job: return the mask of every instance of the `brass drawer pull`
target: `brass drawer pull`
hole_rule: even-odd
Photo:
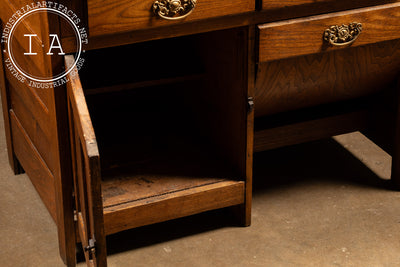
[[[193,11],[196,6],[197,2],[197,0],[158,0],[154,2],[153,7],[153,12],[159,16],[160,17],[167,20],[177,20],[182,19],[190,15]]]
[[[330,43],[331,45],[336,46],[344,46],[352,44],[358,37],[360,34],[362,30],[362,24],[357,22],[354,22],[347,25],[344,24],[340,26],[336,25],[332,26],[325,30],[324,35],[324,40]]]

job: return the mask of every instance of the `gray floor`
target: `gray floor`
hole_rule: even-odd
[[[121,233],[108,238],[108,266],[299,266],[400,266],[400,193],[387,189],[387,180],[390,176],[390,157],[359,133],[335,137],[335,138],[258,154],[255,158],[254,192],[252,226],[247,228],[236,227],[230,215],[224,210],[213,212]],[[13,176],[8,164],[2,124],[0,121],[0,239],[0,266],[52,266],[64,266],[58,254],[56,227],[46,210],[26,175]]]

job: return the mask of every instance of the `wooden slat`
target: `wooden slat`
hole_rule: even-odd
[[[385,41],[400,38],[400,3],[396,3],[381,6],[365,8],[329,14],[266,24],[259,26],[260,35],[259,56],[259,62],[265,62],[280,59],[335,50],[344,48],[340,47],[329,46],[327,42],[323,40],[324,31],[332,25],[337,25],[348,24],[352,22],[357,22],[362,23],[363,27],[362,32],[358,38],[352,45],[353,47]]]
[[[153,174],[155,175],[147,174],[141,174],[135,175],[134,173],[131,175],[126,174],[121,177],[112,179],[108,178],[104,178],[102,182],[103,202],[104,207],[106,208],[142,199],[147,199],[151,198],[155,195],[165,195],[180,191],[187,190],[191,188],[194,188],[223,181],[223,179],[203,177],[199,178],[195,177],[179,176]]]
[[[24,100],[31,110],[36,113],[40,113],[39,117],[45,117],[49,115],[49,110],[47,106],[34,88],[31,87],[26,84],[19,81],[8,71],[6,71],[6,76],[8,81],[16,91]],[[40,89],[40,90],[49,92],[48,91],[52,89]]]
[[[54,220],[56,220],[56,208],[54,200],[55,195],[54,188],[54,177],[43,159],[40,155],[22,126],[14,112],[10,110],[11,125],[14,150],[16,155],[25,171],[28,173],[33,185],[34,185],[41,198]]]
[[[19,94],[21,91],[15,89],[10,85],[9,95],[12,100],[11,104],[13,111],[16,115],[23,126],[27,134],[43,159],[54,175],[54,170],[56,169],[58,164],[55,149],[49,149],[50,145],[54,139],[54,133],[51,133],[49,127],[50,115],[48,114],[44,115],[40,112],[35,112],[35,110],[30,109],[26,102]],[[29,102],[32,99],[28,99]]]
[[[128,229],[182,217],[206,211],[236,205],[244,203],[244,182],[227,181],[189,189],[165,195],[157,196],[150,199],[146,199],[121,205],[109,207],[104,210],[105,229],[106,235]]]
[[[182,20],[171,21],[160,18],[152,12],[152,6],[155,0],[122,0],[117,2],[110,0],[105,1],[99,0],[88,0],[88,16],[90,36],[113,34],[121,32],[126,32],[134,30],[143,29],[180,24],[191,21],[195,21],[208,18],[237,14],[251,11],[255,9],[255,2],[250,0],[232,0],[228,1],[220,0],[201,0],[197,1],[197,5],[192,14]]]
[[[269,129],[259,130],[255,132],[254,143],[254,151],[258,152],[301,143],[326,138],[340,134],[361,130],[367,127],[368,122],[367,119],[368,111],[358,111],[352,113],[333,116],[301,122],[273,128]]]
[[[77,109],[74,115],[74,122],[77,123],[76,128],[79,132],[79,137],[84,145],[83,147],[84,153],[90,157],[92,155],[97,155],[99,154],[95,135],[89,112],[86,103],[86,101],[78,74],[74,75],[71,74],[67,76],[70,80],[67,86],[73,93],[75,97],[70,99],[71,105]],[[73,65],[74,60],[73,56],[65,56],[66,67],[68,68]]]

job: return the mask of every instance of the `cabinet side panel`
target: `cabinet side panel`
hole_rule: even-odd
[[[49,25],[46,12],[31,13],[17,24],[11,20],[13,16],[34,2],[27,0],[5,0],[0,2],[0,17],[3,23],[10,23],[15,26],[10,47],[3,55],[5,77],[5,83],[8,88],[7,92],[8,104],[6,112],[10,115],[11,127],[12,147],[15,151],[16,158],[24,169],[38,192],[53,218],[56,219],[55,179],[60,177],[60,160],[59,156],[57,124],[55,108],[54,93],[57,89],[32,87],[28,81],[20,81],[15,77],[16,73],[10,61],[11,54],[9,50],[12,50],[12,56],[17,62],[19,67],[27,73],[40,77],[51,77],[53,66],[51,58],[44,53],[39,53],[49,47]],[[30,43],[25,34],[35,34],[31,43],[38,55],[27,56],[23,53],[29,51]]]
[[[55,219],[56,209],[54,198],[54,178],[51,172],[33,144],[14,112],[10,110],[11,127],[14,144],[15,153],[28,175],[54,220]]]

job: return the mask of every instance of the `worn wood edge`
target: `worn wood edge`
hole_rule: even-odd
[[[80,136],[86,137],[80,141],[84,144],[83,148],[85,152],[89,157],[98,156],[99,154],[98,148],[93,126],[91,120],[89,111],[87,106],[85,97],[79,76],[75,66],[74,69],[67,75],[69,82],[67,85],[67,90],[69,90],[71,94],[70,100],[73,107],[77,109],[74,113],[76,117],[75,122],[79,123],[77,130],[80,131]],[[73,67],[74,59],[72,55],[66,55],[65,58],[65,63],[66,69]]]
[[[309,16],[304,18],[295,18],[282,21],[267,23],[268,24],[263,24],[256,26],[260,29],[266,29],[274,27],[283,26],[295,23],[297,23],[300,21],[305,21],[309,22],[321,20],[326,19],[331,19],[337,17],[362,13],[367,12],[376,11],[380,10],[393,8],[400,7],[400,3],[392,3],[390,4],[384,4],[376,6],[364,7],[349,10],[329,13],[327,14]]]
[[[100,161],[97,143],[93,127],[83,91],[76,67],[70,72],[74,74],[68,74],[69,82],[67,85],[68,95],[70,103],[70,107],[75,111],[73,112],[74,118],[70,118],[76,123],[75,128],[79,133],[79,142],[81,143],[84,155],[86,177],[90,177],[88,187],[89,196],[88,203],[90,218],[90,222],[85,222],[90,225],[86,225],[91,231],[90,235],[94,236],[96,240],[96,249],[94,261],[89,260],[88,253],[84,253],[88,264],[96,264],[97,267],[103,266],[107,266],[107,260],[106,243],[104,231],[103,206],[101,196],[101,184]],[[73,55],[65,56],[65,64],[67,70],[72,67],[74,60]]]
[[[226,181],[189,189],[161,196],[156,196],[150,200],[147,199],[104,209],[104,214],[105,232],[107,235],[124,230],[174,219],[183,217],[207,211],[236,205],[243,204],[245,200],[244,197],[245,183],[242,181]]]
[[[52,185],[54,182],[54,176],[37,150],[22,126],[17,117],[11,109],[9,113],[10,115],[11,123],[12,135],[14,139],[19,141],[14,144],[15,153],[19,159],[22,166],[27,172],[29,178],[39,194],[43,202],[48,210],[55,222],[56,220],[56,209],[55,204],[52,198],[46,200],[46,196],[51,197],[54,193],[54,188]],[[39,177],[36,177],[36,171],[29,166],[33,164],[39,168],[40,168],[42,176],[44,177],[40,177],[41,182],[36,181]],[[27,153],[28,152],[28,154],[34,157],[29,158],[28,162],[25,162],[24,157]],[[38,185],[44,182],[41,181],[46,180],[46,186],[40,186]],[[16,137],[20,135],[20,138]]]
[[[252,110],[248,110],[246,120],[247,129],[246,134],[246,168],[245,175],[246,179],[245,190],[245,202],[244,206],[245,212],[245,216],[244,220],[242,224],[245,226],[251,226],[252,195],[253,171],[254,129],[254,108],[250,109]],[[252,98],[253,100],[255,96],[256,60],[256,54],[254,49],[256,40],[256,30],[255,26],[249,26],[248,29],[247,56],[247,99]]]
[[[94,239],[95,237],[96,245],[95,257],[96,267],[103,267],[107,266],[107,254],[105,233],[104,224],[102,193],[101,184],[101,178],[100,159],[98,154],[93,156],[89,156],[87,160],[86,177],[90,177],[90,191],[89,206],[92,209],[88,212],[92,215],[91,216],[90,228],[92,228]]]
[[[330,137],[335,135],[347,133],[365,129],[368,125],[368,110],[362,110],[345,114],[327,117],[325,118],[301,122],[269,129],[260,130],[255,132],[254,143],[254,153],[290,145],[298,144],[302,143]]]

